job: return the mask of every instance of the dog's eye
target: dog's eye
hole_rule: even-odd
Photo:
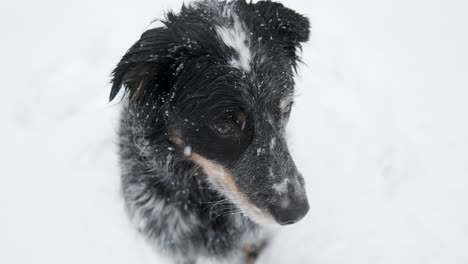
[[[283,115],[288,115],[290,112],[292,107],[292,103],[287,104],[281,111]]]
[[[217,133],[223,136],[227,136],[235,134],[237,131],[237,127],[232,123],[216,123],[218,124],[213,124],[212,127]]]

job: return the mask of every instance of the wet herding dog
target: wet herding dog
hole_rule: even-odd
[[[278,3],[267,1],[248,3],[244,0],[224,1],[203,0],[183,7],[179,13],[169,12],[161,27],[147,30],[127,52],[114,70],[110,100],[114,99],[123,86],[125,91],[119,134],[120,159],[122,173],[122,188],[128,214],[140,232],[154,247],[172,257],[175,263],[250,263],[265,244],[262,225],[269,224],[291,225],[303,218],[309,209],[302,176],[297,170],[288,150],[284,134],[293,102],[294,74],[299,60],[298,51],[309,36],[309,22],[307,18]]]

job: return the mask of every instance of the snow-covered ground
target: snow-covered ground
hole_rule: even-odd
[[[364,0],[289,0],[285,4],[311,17],[313,37],[304,49],[305,63],[298,80],[298,96],[290,126],[290,140],[296,161],[306,178],[311,206],[309,215],[297,225],[284,228],[258,263],[363,264],[468,263],[468,0],[398,0],[386,1]],[[154,18],[162,17],[163,10],[180,7],[182,0],[122,1],[72,1],[44,0],[40,1],[3,1],[0,5],[1,136],[0,141],[0,263],[163,263],[131,228],[124,214],[119,191],[115,129],[118,107],[107,102],[109,74],[117,61]]]

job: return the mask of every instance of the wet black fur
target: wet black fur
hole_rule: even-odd
[[[163,27],[147,30],[127,52],[114,70],[110,100],[115,98],[123,85],[126,93],[119,131],[120,158],[122,170],[122,188],[128,212],[135,220],[139,230],[148,240],[172,255],[179,262],[195,261],[202,256],[220,260],[235,257],[247,234],[255,234],[261,227],[244,214],[228,214],[239,211],[237,205],[208,183],[204,174],[184,153],[188,145],[194,152],[225,167],[233,176],[237,185],[247,196],[251,203],[275,216],[275,209],[282,198],[271,189],[272,184],[279,183],[287,177],[296,183],[287,186],[293,203],[307,203],[303,186],[303,180],[290,157],[284,135],[284,129],[290,112],[283,113],[277,107],[280,100],[294,94],[294,71],[297,66],[300,43],[309,40],[309,20],[278,3],[267,1],[261,1],[255,4],[239,0],[229,2],[219,1],[201,1],[183,7],[179,14],[168,13]],[[249,34],[249,47],[252,53],[251,70],[247,72],[229,65],[229,61],[239,55],[232,48],[224,44],[216,33],[215,28],[232,24],[231,18],[221,16],[219,11],[227,6],[236,12]],[[232,122],[237,113],[245,113],[247,117],[244,128],[237,137],[219,137],[210,125],[217,122]],[[178,144],[174,143],[174,136],[180,136],[184,143]],[[272,137],[276,141],[271,149]]]

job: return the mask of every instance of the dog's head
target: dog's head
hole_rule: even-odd
[[[169,13],[163,27],[147,30],[124,56],[113,73],[113,83],[110,99],[114,99],[122,85],[126,88],[130,107],[135,113],[145,130],[145,135],[151,141],[168,140],[174,149],[201,168],[212,186],[228,198],[253,220],[259,223],[275,222],[283,225],[298,222],[309,209],[302,176],[297,170],[288,150],[285,138],[285,128],[290,115],[294,91],[294,73],[298,60],[297,51],[309,35],[309,20],[278,3],[263,1],[253,4],[241,0],[228,2],[203,1],[184,6],[179,14]]]

